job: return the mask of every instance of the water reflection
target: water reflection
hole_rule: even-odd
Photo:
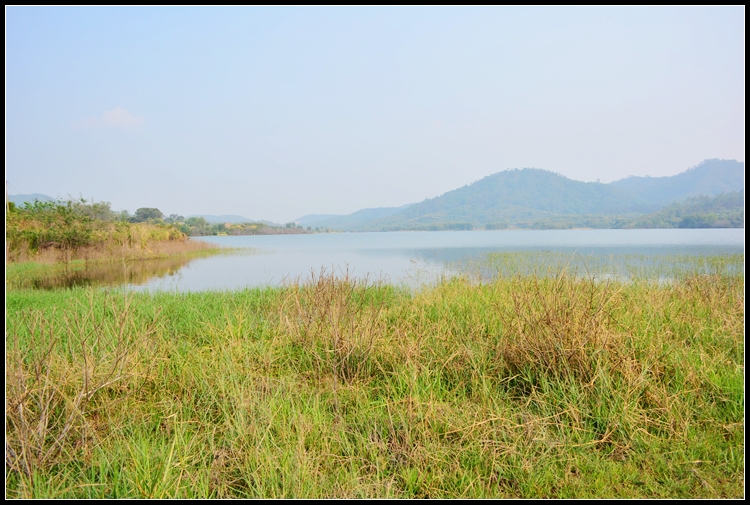
[[[545,272],[567,265],[581,275],[592,274],[602,277],[630,278],[634,276],[646,276],[650,278],[673,278],[683,271],[715,271],[714,266],[696,264],[704,257],[741,255],[745,251],[743,230],[690,230],[649,230],[620,234],[605,230],[593,230],[588,233],[572,230],[568,233],[445,232],[299,235],[252,237],[212,237],[210,241],[219,245],[236,247],[249,246],[264,250],[265,254],[211,257],[183,268],[179,277],[153,281],[131,288],[138,291],[190,291],[242,289],[253,286],[275,286],[306,281],[323,267],[338,274],[348,270],[350,278],[380,279],[390,283],[417,288],[461,273],[478,274],[483,281],[494,276]],[[743,256],[738,256],[725,266],[741,272],[744,264]]]
[[[68,288],[80,286],[116,286],[128,284],[133,285],[141,285],[155,278],[163,278],[174,275],[191,261],[191,258],[178,257],[174,258],[141,260],[115,262],[103,264],[99,263],[89,263],[81,269],[67,270],[57,275],[43,278],[34,279],[30,281],[31,287],[39,289],[51,289]]]
[[[726,229],[677,230],[581,230],[405,233],[401,232],[220,237],[202,237],[205,241],[234,249],[225,254],[192,260],[181,258],[94,264],[50,278],[25,283],[25,287],[48,289],[92,285],[117,286],[136,291],[178,291],[231,290],[257,286],[276,286],[305,281],[322,268],[338,273],[349,272],[350,277],[376,279],[387,282],[417,287],[457,274],[470,273],[485,281],[499,275],[553,272],[562,267],[575,274],[622,279],[641,277],[664,279],[679,277],[683,272],[744,274],[744,230]]]

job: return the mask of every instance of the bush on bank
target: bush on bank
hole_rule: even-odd
[[[84,199],[65,201],[41,202],[27,203],[21,207],[9,203],[6,215],[6,261],[21,261],[33,258],[43,253],[52,253],[65,262],[82,255],[81,252],[102,251],[112,252],[116,249],[145,249],[155,243],[173,241],[187,241],[187,236],[174,225],[157,222],[129,222],[125,214],[112,212],[109,202],[87,203]]]

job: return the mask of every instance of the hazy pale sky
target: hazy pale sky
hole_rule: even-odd
[[[672,176],[708,158],[745,159],[745,8],[739,7],[614,8],[398,7],[93,8],[6,7],[6,178],[10,194],[35,193],[110,201],[114,210],[157,207],[166,214],[235,214],[282,223],[312,213],[346,214],[367,207],[397,206],[430,198],[508,168],[537,167],[578,180],[608,182],[632,175]]]

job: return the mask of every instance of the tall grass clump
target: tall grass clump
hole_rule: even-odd
[[[381,344],[387,331],[383,315],[385,299],[382,289],[370,289],[367,279],[350,278],[347,270],[340,278],[323,270],[317,275],[313,273],[309,284],[296,283],[288,288],[286,300],[280,307],[281,332],[288,336],[290,344],[300,351],[300,362],[312,359],[310,364],[318,374],[330,374],[335,380],[352,381],[372,373],[374,364],[370,360],[377,346]]]
[[[150,346],[148,339],[155,331],[156,320],[140,325],[133,318],[133,299],[128,297],[120,300],[107,296],[94,302],[94,297],[90,296],[87,303],[59,316],[26,309],[12,320],[6,336],[6,468],[24,493],[32,492],[43,478],[43,474],[65,463],[88,457],[92,446],[100,442],[100,436],[106,436],[111,427],[105,425],[106,410],[113,407],[113,397],[126,390],[136,374],[144,372],[140,367]]]
[[[555,277],[516,277],[509,283],[511,306],[502,317],[505,328],[505,337],[499,345],[499,354],[512,373],[530,372],[564,378],[574,377],[583,382],[591,381],[603,360],[607,360],[617,353],[622,343],[617,333],[613,329],[613,307],[617,305],[618,291],[611,282],[600,282],[591,278],[577,279],[561,270]]]

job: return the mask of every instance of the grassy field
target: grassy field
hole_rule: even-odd
[[[228,292],[130,294],[108,289],[33,290],[8,289],[6,303],[6,498],[223,497],[420,497],[523,497],[744,498],[744,272],[684,274],[672,282],[596,280],[570,274],[501,276],[482,284],[460,277],[415,291],[322,274],[302,285]]]

